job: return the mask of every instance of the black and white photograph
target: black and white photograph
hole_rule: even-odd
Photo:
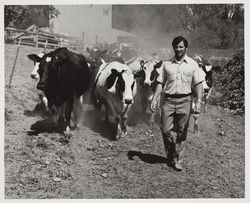
[[[1,49],[2,72],[1,77],[1,98],[3,102],[1,120],[3,125],[1,133],[2,143],[3,200],[37,199],[58,200],[94,199],[101,200],[113,199],[181,200],[237,200],[246,201],[247,195],[247,134],[245,137],[245,89],[245,83],[249,79],[245,75],[246,33],[246,1],[118,1],[49,1],[45,2],[25,1],[6,1],[1,2],[3,19]]]

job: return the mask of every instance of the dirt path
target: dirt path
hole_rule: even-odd
[[[25,55],[32,53],[38,53],[39,49],[27,47],[21,47],[11,89],[5,87],[5,193],[6,199],[21,198],[58,198],[67,199],[72,198],[76,199],[81,198],[243,198],[245,194],[245,151],[244,118],[233,113],[213,106],[209,106],[209,112],[201,115],[200,124],[201,133],[197,135],[193,134],[192,121],[185,147],[184,168],[183,172],[176,172],[165,164],[165,154],[159,126],[151,129],[146,122],[147,118],[138,111],[130,117],[133,125],[129,126],[128,135],[119,141],[112,141],[112,132],[109,125],[105,124],[100,115],[96,114],[91,105],[86,104],[80,128],[72,134],[69,144],[62,134],[55,132],[46,116],[33,110],[38,101],[34,82],[29,75],[33,65]],[[5,84],[8,84],[10,72],[14,61],[16,46],[12,45],[5,45]]]

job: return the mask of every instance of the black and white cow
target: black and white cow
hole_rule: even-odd
[[[157,82],[156,80],[159,74],[157,70],[158,69],[162,66],[163,62],[161,61],[156,61],[154,58],[149,60],[145,60],[141,58],[136,58],[132,63],[128,64],[129,67],[132,71],[136,77],[137,85],[137,94],[138,100],[139,100],[142,107],[142,112],[146,112],[152,101],[156,86]],[[149,122],[151,126],[153,126],[155,122],[155,117],[157,112],[155,112],[151,111],[151,114]],[[160,106],[160,96],[158,99],[158,103]]]
[[[204,60],[203,56],[199,55],[198,55],[194,57],[194,60],[197,61],[198,64],[201,70],[201,72],[200,72],[203,79],[202,86],[203,84],[203,94],[202,101],[204,105],[204,111],[207,112],[207,110],[208,100],[211,94],[213,87],[213,71],[214,67],[210,64]],[[194,118],[194,132],[197,133],[199,132],[198,122],[199,114],[195,114],[195,113],[193,114]],[[195,96],[193,101],[197,100]],[[193,108],[194,106],[194,101],[193,103]]]
[[[108,63],[103,62],[103,63],[99,68],[98,72],[95,79],[95,85],[92,91],[93,96],[94,100],[94,105],[99,111],[102,104],[103,104],[106,110],[105,119],[107,121],[109,121],[109,116],[113,116],[115,120],[116,131],[115,138],[118,139],[127,132],[126,125],[127,113],[131,106],[134,101],[134,97],[136,93],[136,83],[132,72],[127,65],[115,61]]]
[[[101,59],[107,63],[114,61],[117,61],[123,64],[125,63],[125,62],[122,57],[120,57],[116,55],[109,54],[108,50],[101,50],[97,48],[91,49],[90,50],[87,46],[87,51],[90,55],[89,57],[89,61],[91,61],[91,62],[96,64],[99,67],[102,63]]]
[[[82,102],[82,95],[88,90],[91,80],[91,73],[88,66],[84,56],[79,54],[74,53],[70,51],[65,48],[59,48],[47,54],[46,54],[41,58],[37,57],[36,60],[40,63],[38,71],[40,80],[37,85],[37,89],[42,90],[48,100],[48,107],[52,112],[54,116],[54,121],[58,122],[58,116],[62,112],[65,117],[67,126],[65,133],[68,134],[70,133],[70,122],[72,110],[75,116],[74,123],[74,127],[77,127],[78,117],[78,113],[80,106]]]
[[[89,57],[86,58],[87,62],[90,64],[94,79],[96,75],[99,68],[103,63],[107,63],[115,61],[117,61],[123,64],[125,63],[123,59],[122,58],[115,55],[113,55],[109,54],[108,50],[101,50],[97,48],[95,48],[91,49],[87,47],[86,49],[89,54]]]
[[[39,62],[41,59],[45,54],[46,53],[42,52],[37,55],[35,54],[30,54],[27,56],[30,60],[34,62],[34,67],[30,75],[32,79],[39,81],[40,77],[38,71],[40,62]],[[38,94],[40,99],[41,99],[42,103],[45,107],[47,111],[49,111],[48,106],[48,101],[46,96],[45,95],[44,91],[38,90]]]

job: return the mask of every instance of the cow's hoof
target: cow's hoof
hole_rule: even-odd
[[[122,137],[120,138],[122,138],[127,135],[127,131],[123,131],[120,136]]]
[[[67,137],[71,137],[72,136],[71,131],[69,126],[67,126],[65,132],[64,130],[64,135]]]
[[[117,134],[119,135],[116,135],[115,139],[116,141],[120,139],[121,139],[121,134]]]
[[[194,129],[194,134],[199,134],[200,133],[199,129]]]
[[[79,127],[78,123],[74,123],[72,130],[73,129],[75,130],[78,129]]]
[[[155,126],[155,122],[153,121],[149,121],[149,126],[150,128],[154,128]]]

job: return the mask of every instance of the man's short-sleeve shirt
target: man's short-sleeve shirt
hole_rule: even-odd
[[[202,76],[201,71],[196,61],[186,55],[183,59],[183,60],[179,62],[174,58],[168,61],[165,61],[164,63],[158,71],[159,75],[157,79],[158,82],[163,84],[164,85],[163,90],[165,93],[170,94],[191,94],[193,85],[196,85],[202,82],[204,79]]]

